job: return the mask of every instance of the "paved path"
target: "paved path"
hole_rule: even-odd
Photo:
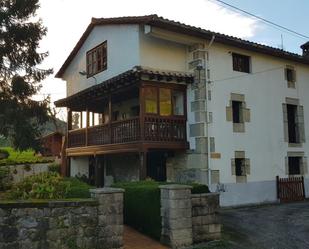
[[[127,226],[125,226],[124,229],[124,249],[169,249],[169,248],[162,245],[158,242],[146,236],[131,228]]]
[[[232,248],[259,249],[309,249],[309,202],[304,202],[300,203],[295,203],[258,207],[245,208],[225,210],[220,211],[221,222],[223,222],[224,238],[233,242]]]

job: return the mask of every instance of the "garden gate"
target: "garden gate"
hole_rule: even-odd
[[[277,196],[279,200],[280,198],[280,202],[284,202],[301,201],[305,199],[304,177],[297,177],[279,178],[279,176],[276,177],[277,181]]]

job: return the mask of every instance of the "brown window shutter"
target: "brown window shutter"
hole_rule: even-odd
[[[232,107],[231,106],[227,106],[226,109],[226,120],[230,122],[233,120]]]
[[[283,118],[284,134],[284,141],[286,142],[290,141],[288,139],[288,124],[287,109],[287,104],[282,104],[283,112]]]

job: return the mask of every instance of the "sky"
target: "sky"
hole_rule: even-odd
[[[300,45],[306,42],[306,39],[297,37],[286,32],[270,26],[245,14],[236,12],[214,0],[104,0],[40,0],[41,7],[37,14],[43,20],[43,24],[48,28],[47,36],[40,42],[40,51],[49,51],[49,56],[40,67],[47,68],[53,68],[55,73],[57,72],[91,21],[91,17],[113,17],[139,15],[157,14],[166,18],[182,22],[191,25],[230,35],[275,47],[282,47],[286,50],[296,53],[301,53]],[[309,17],[308,13],[309,7],[309,0],[224,0],[225,2],[303,34],[309,37],[309,28],[308,30]],[[49,94],[52,102],[58,99],[66,97],[65,82],[52,76],[42,82],[43,85],[40,94],[35,97],[39,99]],[[58,118],[65,120],[66,117],[64,109],[59,109]]]

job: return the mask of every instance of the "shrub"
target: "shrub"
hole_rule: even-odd
[[[9,152],[5,149],[0,149],[0,159],[7,159],[9,156]]]
[[[82,181],[76,178],[65,178],[64,180],[69,183],[69,187],[68,190],[65,195],[65,198],[90,198],[90,194],[89,190],[93,187]]]
[[[124,200],[124,222],[129,225],[142,232],[158,240],[160,239],[161,231],[160,201],[160,189],[158,188],[159,184],[158,182],[150,181],[144,181],[140,182],[121,183],[115,184],[112,186],[125,189]]]
[[[59,174],[52,172],[44,172],[39,174],[27,177],[19,183],[15,184],[9,194],[10,198],[15,199],[59,199],[64,198],[67,192],[69,187],[69,183],[63,180],[63,179]]]
[[[60,164],[56,163],[51,163],[53,164],[49,164],[48,167],[48,171],[51,172],[55,172],[60,174]]]

